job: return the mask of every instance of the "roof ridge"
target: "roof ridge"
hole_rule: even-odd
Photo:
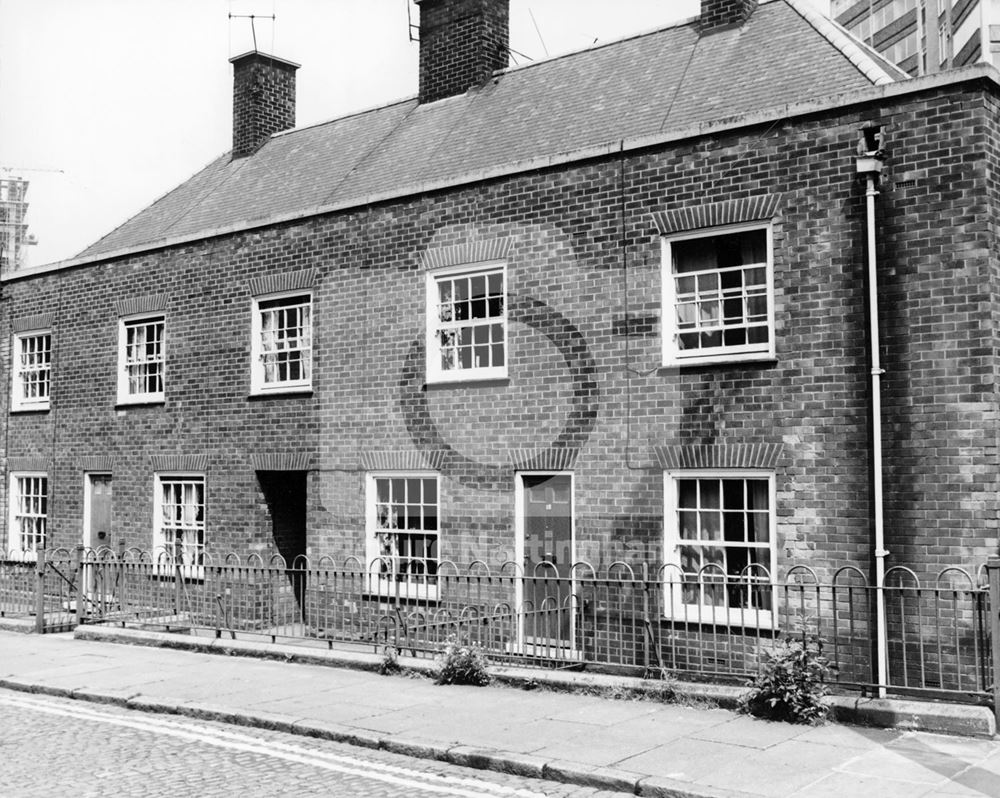
[[[619,45],[632,40],[691,25],[700,19],[700,15],[696,15],[677,20],[666,25],[657,26],[631,33],[616,39],[585,45],[557,54],[536,59],[532,59],[525,63],[494,70],[493,75],[497,76],[522,71],[533,67],[545,65],[561,59],[586,54],[611,46]]]
[[[897,81],[873,56],[874,52],[851,35],[834,21],[802,0],[783,0],[793,9],[821,35],[845,56],[868,79],[877,86],[895,82]]]
[[[384,110],[396,106],[414,102],[419,97],[414,94],[377,105],[367,107],[338,116],[331,117],[300,126],[290,128],[273,133],[268,137],[272,139],[282,137],[325,125],[341,122],[352,118]]]

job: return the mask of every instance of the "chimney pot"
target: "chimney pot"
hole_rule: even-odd
[[[230,59],[233,66],[233,158],[251,155],[274,133],[295,127],[295,72],[301,65],[257,51],[251,51]]]

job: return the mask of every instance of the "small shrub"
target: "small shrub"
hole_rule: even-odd
[[[786,639],[773,650],[764,652],[764,661],[760,674],[749,682],[750,691],[741,698],[740,711],[760,717],[794,723],[822,723],[830,710],[823,700],[828,693],[827,678],[835,669],[822,653],[822,642],[817,638],[797,638],[790,640]]]
[[[438,659],[437,685],[456,684],[484,686],[490,683],[491,677],[488,671],[488,661],[484,652],[479,644],[460,645],[452,635]]]
[[[658,684],[651,685],[650,697],[663,703],[676,703],[680,701],[680,696],[678,690],[678,682],[675,675],[667,669],[662,667],[658,669]]]
[[[378,668],[378,672],[383,675],[391,675],[400,673],[402,669],[398,660],[398,651],[394,646],[388,645],[384,647],[381,661]]]

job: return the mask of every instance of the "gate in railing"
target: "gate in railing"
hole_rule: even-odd
[[[198,565],[179,565],[141,550],[56,550],[47,552],[41,570],[36,562],[7,556],[0,563],[0,615],[34,617],[41,630],[64,628],[75,623],[116,623],[209,634],[299,641],[315,645],[373,647],[390,645],[418,656],[433,656],[451,636],[482,645],[492,659],[545,667],[599,666],[641,674],[665,670],[690,678],[742,680],[758,671],[764,651],[782,637],[799,634],[821,638],[842,687],[871,691],[879,687],[872,672],[876,654],[872,633],[876,592],[859,569],[845,566],[823,579],[812,569],[796,565],[775,581],[762,569],[733,577],[709,567],[696,574],[615,563],[600,570],[578,562],[567,577],[542,569],[528,574],[511,561],[492,568],[479,561],[462,570],[449,561],[402,569],[392,563],[298,559],[290,565],[277,556],[265,561],[257,555],[205,558]],[[946,568],[929,581],[902,567],[889,569],[883,589],[886,617],[887,690],[968,701],[995,700],[1000,594],[1000,558],[973,574],[958,568]]]
[[[39,633],[70,630],[77,624],[76,603],[80,566],[79,553],[65,549],[55,549],[41,554],[17,552],[5,553],[0,550],[0,618],[19,619]]]

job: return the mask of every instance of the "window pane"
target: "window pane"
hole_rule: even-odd
[[[720,484],[718,480],[699,480],[700,492],[700,506],[703,508],[720,508]]]
[[[721,532],[720,513],[713,511],[700,513],[701,529],[701,539],[709,541],[716,541],[721,539]]]
[[[745,542],[745,523],[743,513],[735,512],[725,512],[724,531],[726,541],[735,542]]]
[[[723,508],[729,510],[740,510],[744,508],[744,490],[745,480],[727,479],[723,481]]]
[[[748,540],[752,542],[763,543],[769,543],[769,519],[767,513],[747,513],[747,517]]]
[[[689,479],[678,480],[678,507],[693,508],[697,507],[697,480]]]
[[[767,480],[757,479],[746,480],[747,490],[747,509],[754,510],[769,510],[769,484]]]
[[[698,537],[697,531],[698,527],[697,523],[698,515],[696,512],[688,511],[683,511],[679,513],[679,532],[682,539],[694,540]]]

